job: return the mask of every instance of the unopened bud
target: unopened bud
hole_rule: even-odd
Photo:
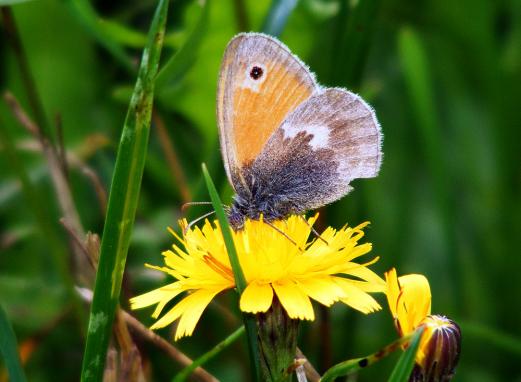
[[[461,331],[458,325],[453,321],[444,316],[436,315],[429,315],[420,323],[425,327],[416,359],[416,364],[410,377],[409,382],[443,382],[450,381],[454,374],[459,358],[461,347]]]

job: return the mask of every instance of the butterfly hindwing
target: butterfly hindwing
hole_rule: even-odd
[[[228,177],[235,189],[244,181],[242,174],[245,167],[250,165],[260,154],[269,138],[291,112],[318,90],[314,77],[300,60],[295,56],[280,42],[266,35],[253,33],[244,33],[237,36],[229,43],[224,55],[219,78],[217,101],[217,113],[223,157]]]
[[[261,191],[263,195],[277,195],[277,199],[270,202],[281,211],[281,215],[289,213],[298,213],[322,206],[340,198],[350,191],[349,182],[356,178],[366,178],[376,176],[379,170],[382,156],[380,147],[382,136],[373,110],[358,96],[342,89],[333,88],[314,94],[291,113],[269,139],[263,150],[247,171],[250,187]]]

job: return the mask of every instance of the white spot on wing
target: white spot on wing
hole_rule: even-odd
[[[284,124],[282,128],[284,132],[284,138],[293,138],[301,132],[305,132],[307,136],[308,135],[312,135],[312,139],[309,143],[313,150],[316,150],[322,148],[327,148],[329,145],[329,127],[324,125],[313,124],[309,125],[298,125]]]
[[[239,84],[239,87],[244,88],[248,88],[255,92],[259,92],[260,85],[264,82],[267,76],[267,69],[265,65],[258,63],[253,63],[247,67],[244,73],[244,77],[242,83]],[[250,75],[251,72],[254,67],[259,67],[262,71],[262,76],[257,79],[253,79]]]

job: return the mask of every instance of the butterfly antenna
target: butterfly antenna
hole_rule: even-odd
[[[329,246],[328,240],[327,242],[315,229],[309,222],[305,217],[305,216],[300,215],[300,216],[307,225],[311,230],[316,237],[321,240],[327,245]]]
[[[201,202],[188,202],[184,203],[181,207],[181,211],[184,212],[186,211],[186,209],[192,206],[197,205],[209,205],[213,204],[211,202],[203,201]]]
[[[293,239],[284,232],[270,222],[268,221],[264,221],[264,223],[265,223],[271,227],[276,231],[282,235],[298,248],[300,251],[304,252],[304,249],[297,244]]]
[[[211,211],[211,212],[205,214],[193,220],[187,225],[183,231],[183,234],[186,234],[189,229],[195,224],[200,221],[215,213],[215,211]]]

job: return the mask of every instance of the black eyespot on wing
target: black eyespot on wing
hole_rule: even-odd
[[[255,66],[251,69],[250,73],[250,77],[255,80],[257,80],[262,77],[263,73],[263,69],[261,67]]]

